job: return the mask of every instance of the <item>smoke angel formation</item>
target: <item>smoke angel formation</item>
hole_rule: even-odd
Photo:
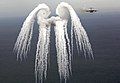
[[[92,59],[94,59],[93,54],[89,40],[87,35],[86,32],[81,24],[79,17],[77,15],[74,10],[68,3],[62,2],[61,2],[56,9],[56,14],[59,16],[53,16],[50,18],[48,18],[50,11],[49,7],[45,4],[39,4],[29,15],[24,22],[18,37],[14,47],[14,51],[17,52],[17,59],[21,59],[21,61],[23,57],[25,58],[27,57],[27,53],[30,49],[31,40],[32,38],[33,26],[36,18],[37,18],[37,22],[39,26],[39,34],[37,46],[36,53],[35,65],[35,69],[36,83],[38,82],[42,83],[44,78],[45,79],[46,79],[47,73],[48,52],[49,54],[50,32],[51,24],[54,24],[55,38],[56,44],[57,58],[58,70],[61,82],[63,79],[65,83],[66,82],[72,72],[71,71],[71,58],[73,54],[73,35],[75,36],[78,53],[79,51],[83,51],[85,58],[87,58],[87,56]],[[68,37],[67,27],[71,29],[71,38]],[[67,26],[69,18],[71,18],[71,28]]]

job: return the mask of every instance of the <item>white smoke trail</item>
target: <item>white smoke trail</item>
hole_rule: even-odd
[[[39,30],[39,35],[37,47],[36,54],[35,69],[36,82],[40,82],[38,81],[41,80],[41,83],[42,83],[43,79],[43,75],[45,79],[46,78],[47,66],[47,57],[49,50],[49,45],[50,39],[49,41],[50,33],[50,25],[45,18],[47,18],[49,16],[50,12],[50,11],[49,7],[45,4],[39,4],[29,15],[26,19],[24,23],[23,22],[23,27],[22,27],[16,42],[14,47],[14,51],[17,52],[17,58],[18,60],[20,56],[21,61],[23,57],[22,57],[23,55],[25,59],[28,51],[29,49],[30,51],[30,45],[32,36],[34,21],[35,23],[36,16],[38,19],[38,24],[40,25]]]
[[[93,54],[93,53],[90,42],[89,41],[87,34],[85,30],[81,24],[80,20],[76,13],[72,7],[72,5],[71,7],[68,3],[62,2],[58,5],[58,6],[56,10],[56,14],[57,14],[62,18],[64,19],[66,13],[62,13],[65,11],[69,11],[71,18],[71,42],[72,52],[73,50],[73,33],[74,31],[76,42],[76,43],[78,51],[79,53],[79,49],[81,52],[82,50],[86,59],[88,54],[89,58],[94,59]]]
[[[69,78],[69,74],[71,69],[71,54],[73,55],[73,31],[75,36],[77,48],[79,54],[79,51],[83,51],[85,57],[86,59],[88,54],[89,58],[90,58],[94,59],[92,50],[91,45],[90,43],[87,35],[86,32],[81,24],[80,20],[72,7],[68,4],[64,2],[63,2],[59,4],[56,10],[56,14],[60,16],[61,21],[56,21],[55,33],[56,37],[56,41],[57,57],[58,63],[60,78],[62,77],[65,81],[65,83],[68,78]],[[70,44],[66,27],[68,21],[66,21],[70,15],[71,17],[71,53],[70,51]],[[68,45],[68,52],[66,49]],[[64,27],[64,31],[63,29]],[[66,41],[65,39],[66,37]],[[67,42],[67,46],[66,44]]]
[[[32,11],[26,19],[23,25],[16,42],[14,47],[14,51],[17,52],[17,59],[19,59],[19,57],[22,61],[22,57],[26,58],[27,57],[27,53],[30,49],[30,46],[32,37],[33,27],[35,20],[35,18],[37,18],[39,26],[39,34],[37,46],[36,52],[35,67],[35,71],[36,83],[39,82],[43,83],[43,80],[46,79],[47,73],[48,55],[49,51],[50,35],[50,30],[51,24],[53,24],[55,25],[54,29],[55,33],[56,47],[57,53],[57,57],[58,69],[61,82],[63,79],[66,83],[68,78],[69,79],[70,74],[72,74],[71,64],[73,52],[73,35],[75,35],[76,43],[78,52],[82,50],[86,59],[88,54],[88,57],[94,59],[93,54],[89,40],[86,32],[81,24],[79,17],[77,15],[72,7],[68,4],[64,2],[63,2],[59,4],[56,10],[56,14],[60,16],[54,17],[52,17],[48,19],[49,13],[50,15],[50,10],[48,6],[44,4],[41,4]],[[71,18],[71,37],[70,41],[69,39],[67,31],[67,27],[68,21],[70,16]]]
[[[83,51],[85,58],[87,58],[87,54],[88,55],[90,59],[94,59],[93,54],[93,53],[90,42],[89,41],[87,34],[85,30],[81,24],[80,20],[74,10],[70,9],[71,17],[72,22],[74,26],[73,25],[74,30],[73,28],[74,31],[76,42],[78,42],[77,47],[81,47],[80,48],[81,52],[83,49]],[[78,45],[79,45],[80,46],[78,46]],[[78,52],[79,52],[79,51],[78,50]]]
[[[67,44],[65,37],[66,36],[67,38],[67,35],[65,31],[66,26],[64,21],[61,20],[63,19],[56,21],[55,24],[56,24],[55,29],[56,43],[57,56],[58,66],[60,78],[62,80],[64,77],[66,83],[67,78],[69,78],[69,59],[67,49],[66,42]]]
[[[17,52],[17,59],[19,59],[19,57],[22,61],[22,57],[23,55],[25,59],[27,56],[26,57],[28,50],[30,50],[30,46],[32,37],[33,27],[35,21],[36,15],[40,10],[46,9],[48,13],[47,15],[49,15],[50,11],[49,13],[49,7],[47,5],[43,4],[39,4],[28,16],[23,24],[23,25],[20,32],[14,47],[14,51]]]
[[[47,72],[47,66],[48,62],[47,64],[49,50],[50,36],[50,24],[47,20],[46,18],[47,18],[50,12],[51,11],[47,11],[49,10],[49,7],[46,11],[46,9],[42,10],[39,11],[37,15],[37,19],[38,19],[37,23],[39,24],[39,35],[38,40],[36,53],[35,66],[35,71],[36,83],[40,81],[42,82],[40,83],[44,83],[43,82],[44,77],[46,80]]]
[[[69,37],[68,36],[67,29],[67,25],[68,21],[66,20],[64,20],[63,23],[64,23],[63,27],[64,27],[65,36],[67,45],[68,49],[67,47],[68,53],[69,58],[68,56],[69,65],[69,69],[71,74],[72,74],[71,64],[72,58],[71,50]]]
[[[43,82],[43,76],[46,80],[47,73],[46,75],[47,71],[47,61],[49,50],[50,36],[50,28],[49,24],[46,28],[46,21],[45,18],[43,22],[43,19],[41,23],[39,20],[40,24],[39,31],[39,35],[37,47],[36,55],[35,68],[36,82],[39,80],[37,79],[41,80],[41,83]]]

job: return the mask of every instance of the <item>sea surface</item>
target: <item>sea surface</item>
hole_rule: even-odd
[[[67,83],[120,83],[120,14],[119,12],[115,13],[114,12],[108,13],[102,13],[98,12],[96,13],[91,13],[93,14],[87,13],[83,13],[79,16],[83,25],[87,32],[93,49],[94,53],[95,60],[89,60],[91,59],[86,60],[83,56],[78,54],[75,47],[74,52],[74,54],[72,64],[72,72],[73,72],[69,79]],[[28,54],[28,58],[25,60],[21,61],[17,61],[16,59],[16,55],[13,51],[14,44],[21,28],[22,24],[26,17],[3,17],[5,18],[0,18],[0,83],[35,83],[34,70],[35,55],[37,39],[38,35],[38,25],[35,23],[31,48],[31,50]],[[48,67],[47,80],[46,78],[45,83],[60,83],[59,75],[57,70],[57,65],[55,45],[55,36],[52,28],[51,36],[51,40],[50,49],[51,47],[50,54],[50,63]]]

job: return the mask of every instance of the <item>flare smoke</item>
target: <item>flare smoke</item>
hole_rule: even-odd
[[[26,58],[27,56],[28,51],[30,50],[30,46],[32,37],[34,23],[36,18],[37,18],[37,22],[39,26],[39,34],[37,46],[36,52],[35,63],[35,71],[36,83],[38,82],[42,83],[45,78],[46,80],[47,72],[48,56],[49,52],[50,42],[50,32],[51,24],[54,24],[55,38],[56,44],[55,42],[56,47],[57,55],[58,73],[59,71],[60,80],[64,80],[66,82],[69,77],[71,73],[72,75],[71,68],[71,61],[73,53],[73,34],[75,37],[78,53],[79,51],[83,51],[85,58],[90,57],[88,58],[94,59],[93,54],[89,40],[85,30],[84,31],[84,27],[81,24],[80,20],[77,15],[73,8],[68,3],[62,2],[57,6],[56,10],[56,14],[59,16],[53,16],[49,18],[48,17],[50,14],[50,8],[45,4],[39,4],[29,15],[24,22],[18,37],[15,44],[14,49],[14,50],[17,54],[17,59],[19,59]],[[69,39],[67,29],[70,28],[71,30],[71,36]],[[67,27],[69,18],[71,18],[71,27]]]

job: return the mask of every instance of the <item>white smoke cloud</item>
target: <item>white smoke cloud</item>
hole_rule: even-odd
[[[36,52],[35,66],[35,70],[36,82],[40,82],[39,81],[42,83],[45,78],[46,80],[47,72],[47,66],[48,62],[47,61],[49,52],[50,34],[50,30],[51,24],[52,24],[56,25],[54,27],[56,44],[57,56],[58,69],[61,81],[64,80],[65,83],[69,77],[71,73],[72,75],[71,61],[73,53],[73,35],[75,35],[76,43],[78,51],[83,51],[85,58],[90,57],[88,58],[94,59],[93,54],[89,40],[87,35],[86,32],[81,24],[80,20],[72,7],[68,4],[64,2],[63,2],[59,4],[56,10],[56,14],[59,16],[48,18],[50,11],[49,7],[45,4],[41,4],[32,11],[26,19],[20,32],[14,47],[14,51],[17,52],[17,59],[19,59],[19,57],[22,61],[22,57],[26,58],[27,57],[27,53],[30,49],[31,39],[32,38],[33,26],[35,19],[36,18],[37,18],[37,22],[39,26],[39,34],[37,47]],[[67,28],[68,21],[71,16],[71,39],[69,39],[67,31],[68,27]]]

